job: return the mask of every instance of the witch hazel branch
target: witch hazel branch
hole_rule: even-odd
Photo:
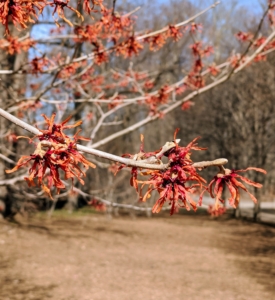
[[[47,129],[38,129],[15,117],[2,109],[0,109],[0,115],[35,135],[32,139],[28,138],[35,147],[34,152],[28,156],[22,156],[13,169],[5,171],[10,174],[24,167],[29,167],[29,174],[24,178],[30,187],[39,186],[53,200],[52,191],[58,194],[66,187],[62,179],[74,181],[78,180],[84,186],[85,170],[97,167],[81,153],[91,154],[115,162],[119,165],[117,171],[126,168],[131,168],[131,176],[130,183],[138,193],[141,201],[145,202],[150,198],[153,191],[158,191],[159,197],[152,209],[153,213],[159,213],[166,202],[170,205],[170,214],[177,212],[179,208],[191,209],[196,210],[202,203],[204,194],[208,192],[215,201],[214,211],[219,211],[223,202],[222,195],[223,190],[227,187],[230,195],[229,203],[234,209],[238,206],[240,198],[240,190],[246,191],[255,203],[257,200],[240,180],[247,184],[260,189],[262,185],[238,174],[251,170],[266,174],[265,170],[259,168],[249,167],[243,170],[235,170],[225,169],[224,165],[228,162],[224,157],[211,161],[194,162],[191,157],[193,151],[202,151],[207,149],[198,146],[197,137],[186,146],[179,146],[180,140],[176,138],[179,128],[175,132],[173,141],[168,142],[158,150],[149,152],[144,152],[144,139],[142,135],[140,150],[137,154],[125,154],[121,157],[102,151],[77,144],[79,140],[87,141],[88,139],[79,135],[80,129],[71,138],[64,131],[81,126],[82,120],[69,125],[70,117],[60,123],[55,123],[55,113],[49,118],[43,114]],[[219,171],[209,184],[198,172],[207,167],[218,167]],[[201,193],[198,204],[193,200],[192,195],[199,192]],[[164,163],[163,158],[169,161]]]

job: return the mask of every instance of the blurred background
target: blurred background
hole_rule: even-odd
[[[185,145],[197,136],[201,137],[199,144],[209,150],[194,154],[193,160],[210,160],[221,157],[229,159],[228,168],[241,169],[251,166],[259,167],[267,170],[268,174],[264,176],[255,172],[249,175],[251,179],[264,184],[264,189],[252,191],[261,202],[270,202],[265,206],[270,209],[274,209],[274,126],[274,55],[271,53],[266,60],[252,65],[226,82],[210,91],[198,96],[180,109],[175,110],[157,120],[102,144],[99,149],[115,154],[134,153],[139,152],[140,132],[145,135],[145,151],[152,151],[160,148],[167,141],[172,139],[175,128],[181,128],[178,136],[181,140],[181,145]],[[123,77],[131,67],[141,78],[145,74],[153,86],[157,89],[178,81],[187,74],[193,62],[190,46],[195,40],[190,34],[184,34],[180,41],[167,43],[157,51],[152,52],[147,45],[139,55],[127,59],[112,54],[108,62],[94,65],[88,74],[77,83],[72,81],[51,87],[52,75],[45,73],[38,75],[27,74],[1,75],[1,106],[30,123],[43,128],[42,112],[48,115],[57,111],[56,122],[73,113],[74,120],[83,119],[82,134],[92,138],[92,143],[96,145],[113,134],[121,131],[140,121],[148,115],[148,107],[143,105],[129,105],[116,110],[104,119],[105,126],[97,126],[101,119],[101,113],[95,103],[76,101],[84,96],[77,90],[77,84],[83,87],[85,94],[95,98],[103,94],[105,98],[119,93],[120,97],[133,98],[131,86]],[[88,171],[85,186],[81,187],[82,195],[70,195],[69,190],[56,197],[54,202],[50,201],[39,190],[29,189],[22,178],[7,185],[5,180],[16,177],[24,172],[7,175],[3,170],[12,168],[21,155],[30,153],[32,150],[27,140],[16,140],[15,135],[26,135],[24,131],[6,121],[1,119],[1,202],[5,216],[13,215],[20,211],[61,208],[65,206],[70,210],[80,207],[94,198],[106,200],[110,202],[140,205],[133,189],[129,185],[129,172],[123,171],[114,176],[110,170],[111,164],[102,160],[97,160],[98,165],[97,169]],[[265,1],[230,1],[224,2],[196,19],[200,28],[196,35],[196,40],[214,47],[214,54],[207,58],[209,64],[213,62],[219,64],[235,53],[242,53],[247,46],[236,38],[238,31],[255,32],[266,7]],[[47,7],[37,23],[18,34],[23,37],[27,34],[38,41],[29,51],[17,53],[1,53],[1,68],[7,70],[16,70],[26,63],[27,59],[33,59],[45,55],[65,59],[67,55],[79,56],[92,51],[93,45],[88,43],[76,43],[70,39],[52,40],[47,38],[54,34],[67,35],[72,33],[72,29],[61,20],[59,29],[55,24]],[[213,3],[209,1],[184,1],[117,1],[115,9],[119,13],[131,12],[139,7],[135,14],[135,28],[137,32],[147,29],[156,30],[170,24],[175,24],[187,19]],[[78,24],[79,20],[72,11],[67,14],[73,23]],[[207,170],[202,174],[209,179],[215,174],[215,170]],[[268,23],[264,21],[260,34],[268,34]],[[117,76],[120,85],[112,86],[113,76]],[[156,199],[154,195],[146,205],[150,208]],[[107,104],[101,108],[106,111],[111,108]],[[259,206],[253,212],[260,213]],[[66,78],[66,73],[57,75]],[[250,209],[254,205],[249,202]],[[84,22],[90,22],[87,17]]]

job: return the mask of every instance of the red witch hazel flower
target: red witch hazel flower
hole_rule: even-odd
[[[36,145],[36,150],[29,156],[24,156],[20,158],[16,166],[10,170],[6,170],[7,173],[11,173],[26,165],[31,162],[33,163],[32,167],[29,170],[29,176],[24,178],[30,186],[40,186],[52,199],[51,188],[55,187],[58,194],[60,190],[66,188],[60,177],[60,171],[63,170],[65,179],[72,179],[77,178],[81,184],[84,184],[82,177],[85,177],[85,172],[80,168],[81,164],[86,170],[90,167],[94,168],[96,166],[88,161],[77,149],[76,144],[78,140],[89,140],[78,135],[79,131],[71,138],[62,132],[66,129],[70,129],[79,126],[83,121],[79,121],[72,125],[66,125],[71,118],[71,117],[68,118],[60,124],[54,124],[55,115],[54,113],[50,119],[43,115],[47,125],[47,130],[40,130],[41,134],[34,137],[40,140]],[[32,142],[33,139],[29,140]]]
[[[170,214],[177,212],[180,207],[190,210],[190,205],[195,211],[197,206],[191,196],[196,190],[197,187],[201,187],[205,180],[197,173],[192,161],[190,158],[192,150],[206,150],[197,146],[196,142],[198,138],[195,139],[185,147],[180,147],[177,142],[176,137],[178,130],[176,130],[174,137],[174,141],[166,144],[161,150],[149,153],[144,153],[142,144],[140,152],[136,155],[136,159],[142,159],[145,161],[151,158],[160,159],[162,155],[168,157],[169,163],[167,168],[163,170],[153,170],[145,172],[140,172],[141,176],[149,176],[149,180],[138,180],[138,168],[134,167],[132,170],[131,185],[139,192],[141,201],[146,201],[154,190],[158,191],[160,196],[152,209],[153,213],[159,213],[166,202],[171,206]],[[164,152],[162,151],[167,144],[170,144],[169,150]],[[147,190],[143,196],[142,191],[145,186],[148,186]],[[139,184],[141,185],[139,189]]]
[[[254,195],[250,193],[240,180],[254,187],[261,188],[262,186],[261,184],[250,180],[249,179],[238,174],[238,173],[245,172],[249,170],[254,170],[266,174],[266,171],[260,168],[250,167],[243,170],[235,170],[225,169],[222,167],[220,172],[215,176],[206,189],[202,193],[198,205],[202,205],[202,198],[205,191],[209,192],[212,198],[215,198],[215,210],[219,210],[220,206],[220,203],[224,203],[224,199],[221,199],[223,190],[227,186],[230,193],[229,203],[234,209],[238,206],[240,198],[240,194],[239,189],[241,189],[248,193],[251,199],[257,204],[257,200]],[[214,185],[214,190],[212,189]]]
[[[23,29],[27,28],[27,23],[34,23],[33,19],[37,19],[39,14],[41,14],[43,10],[46,5],[46,0],[7,0],[0,0],[0,22],[5,28],[5,33],[9,35],[9,27],[7,27],[11,24],[10,20],[17,28],[19,24]]]
[[[52,14],[53,17],[55,13],[57,13],[59,17],[72,27],[73,27],[73,25],[65,16],[64,9],[65,7],[74,12],[75,12],[78,18],[81,18],[82,22],[84,20],[83,16],[80,13],[80,12],[68,4],[70,0],[64,0],[66,1],[60,0],[53,0],[53,2],[47,2],[47,6],[48,5],[55,8]],[[58,23],[58,19],[54,19],[57,26],[59,27],[61,25]]]

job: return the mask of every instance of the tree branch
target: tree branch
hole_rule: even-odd
[[[154,158],[151,163],[149,159],[143,160],[138,160],[126,158],[114,155],[103,151],[77,144],[76,146],[77,150],[103,158],[107,159],[111,161],[117,162],[130,167],[135,167],[144,169],[159,170],[164,170],[168,168],[170,164],[162,164],[160,160]],[[36,128],[19,119],[0,108],[0,115],[17,125],[35,135],[41,135],[42,133]],[[225,164],[228,162],[226,159],[219,159],[211,162],[207,161],[198,163],[194,163],[194,167],[203,168],[211,166],[217,166]],[[156,153],[156,158],[161,156],[164,153],[171,149],[177,145],[173,142],[165,144],[160,151],[161,155]],[[51,147],[51,143],[47,141],[41,141],[42,145],[45,146]]]

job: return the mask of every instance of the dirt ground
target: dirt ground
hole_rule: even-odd
[[[123,217],[108,219],[105,215],[89,214],[72,216],[55,216],[50,220],[43,215],[37,216],[29,221],[20,220],[21,225],[8,223],[2,219],[0,223],[0,299],[7,300],[19,299],[92,300],[113,299],[111,300],[184,299],[238,300],[275,299],[275,228],[268,226],[226,218],[218,221],[202,215],[179,215],[171,217],[167,216],[149,218],[141,217],[137,218]]]

